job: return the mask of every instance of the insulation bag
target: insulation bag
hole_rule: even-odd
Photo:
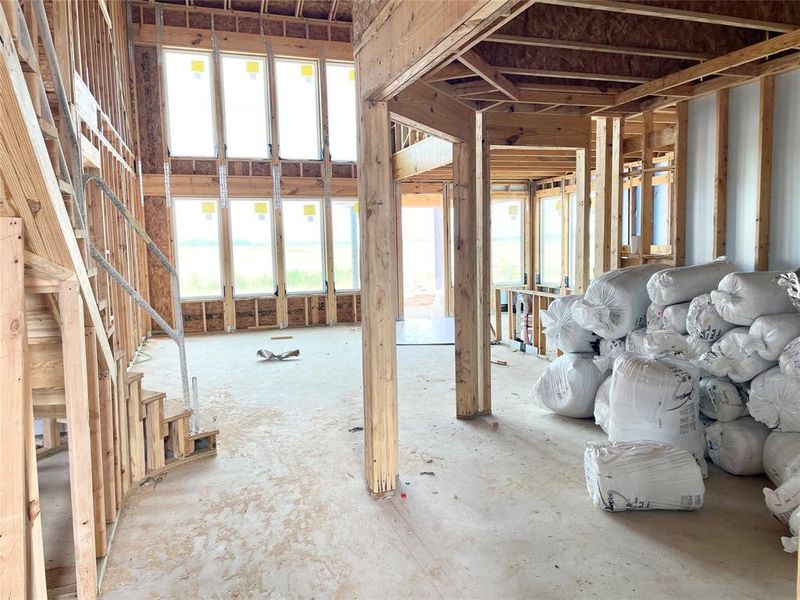
[[[756,421],[750,417],[743,417],[735,421],[727,422],[718,421],[708,426],[705,431],[707,452],[713,463],[727,472],[736,475],[756,475],[764,472],[763,459],[763,450],[766,439],[770,432],[763,424]]]
[[[736,271],[736,267],[724,257],[720,257],[715,260],[704,264],[680,267],[667,268],[653,275],[647,283],[647,291],[652,302],[657,304],[670,305],[686,302],[701,294],[707,293],[716,288],[722,279],[727,275]]]
[[[557,298],[550,305],[548,309],[540,311],[540,316],[545,336],[549,345],[551,344],[564,353],[587,352],[596,352],[599,338],[593,332],[578,325],[573,318],[572,309],[575,302],[583,296],[577,295],[570,295]]]
[[[644,353],[644,341],[647,334],[646,329],[642,328],[633,331],[626,336],[625,349],[626,352],[639,353]]]
[[[800,530],[800,509],[796,509],[792,514],[789,519],[788,525],[791,533],[791,537],[782,537],[781,539],[784,550],[789,553],[794,553],[798,551],[798,530]]]
[[[700,357],[697,362],[698,366],[709,373],[718,377],[728,376],[732,381],[740,383],[749,381],[761,373],[775,366],[776,362],[763,359],[751,346],[749,330],[743,327],[738,327],[724,334],[721,339],[713,344],[711,350]]]
[[[767,488],[763,488],[765,503],[772,514],[780,521],[788,524],[791,516],[800,505],[800,473],[795,473],[774,490]]]
[[[670,330],[682,335],[687,333],[687,318],[690,302],[671,305],[664,307],[662,318],[662,329]]]
[[[774,485],[779,486],[787,479],[800,470],[800,433],[773,432],[769,434],[764,447],[764,466],[765,472]]]
[[[646,283],[653,274],[663,269],[663,265],[647,264],[619,269],[601,274],[592,281],[583,297],[573,305],[573,315],[578,324],[593,331],[603,338],[618,338],[646,325],[646,313],[650,300],[646,291]]]
[[[586,486],[593,503],[598,507],[611,512],[643,510],[696,510],[702,507],[705,490],[701,471],[691,454],[683,450],[661,443],[642,441],[630,442],[590,442],[586,444],[584,458]]]
[[[780,372],[779,368],[775,367],[755,378],[751,384],[748,409],[753,418],[763,423],[771,429],[784,432],[800,432],[800,378],[791,377]]]
[[[715,342],[726,332],[734,328],[735,325],[724,320],[716,310],[709,294],[703,294],[694,298],[690,303],[686,319],[687,331],[690,335],[694,335],[701,339],[711,342]]]
[[[800,377],[800,337],[797,337],[789,342],[781,353],[778,359],[780,369],[783,374]]]
[[[592,353],[571,353],[562,355],[551,363],[533,386],[532,398],[535,403],[558,414],[575,418],[587,418],[593,416],[595,396],[604,376],[594,365]]]
[[[728,274],[720,281],[718,289],[710,292],[711,300],[722,318],[731,323],[743,326],[750,326],[754,320],[761,316],[787,313],[794,310],[790,297],[776,282],[779,272],[758,271],[754,272],[737,272]]]
[[[601,339],[599,343],[599,355],[594,358],[595,365],[603,373],[607,373],[612,369],[614,360],[620,355],[626,351],[626,338],[614,338],[612,339]]]
[[[663,313],[665,306],[663,305],[650,303],[646,312],[646,328],[648,332],[661,329],[663,328]]]
[[[608,432],[610,441],[630,441],[647,440],[665,443],[685,450],[694,456],[705,475],[703,428],[699,420],[698,376],[696,370],[685,361],[650,357],[626,353],[616,359],[609,393],[610,403],[610,413]]]
[[[687,337],[671,330],[662,329],[650,332],[645,335],[642,344],[642,353],[653,356],[666,355],[673,355],[689,356],[689,347]]]
[[[699,337],[695,334],[690,334],[686,339],[690,354],[693,359],[696,359],[712,349],[712,343]]]
[[[741,384],[735,383],[725,378],[711,377],[701,377],[699,385],[699,409],[701,413],[717,421],[728,422],[734,421],[749,414],[747,408],[748,392]]]
[[[602,430],[607,433],[610,410],[610,406],[609,395],[611,383],[611,377],[607,377],[598,388],[595,400],[594,409],[594,416],[596,424],[601,427]]]
[[[800,313],[796,312],[758,317],[749,328],[750,340],[749,349],[757,351],[764,360],[777,361],[786,347],[792,340],[800,335]]]

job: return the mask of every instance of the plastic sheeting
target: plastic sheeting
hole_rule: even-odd
[[[724,334],[721,339],[713,344],[711,350],[702,355],[697,362],[698,366],[713,375],[720,377],[727,376],[733,381],[740,383],[749,381],[761,373],[775,366],[776,362],[764,360],[756,351],[750,349],[750,337],[748,328],[739,327]]]
[[[699,408],[701,413],[713,419],[724,422],[734,421],[749,414],[747,409],[748,393],[744,386],[724,378],[710,377],[701,377],[699,387],[700,401]]]
[[[757,317],[792,312],[794,308],[788,294],[775,281],[781,272],[755,271],[757,272],[739,272],[727,274],[720,282],[718,289],[710,292],[711,299],[719,314],[727,321],[737,325],[750,326]]]
[[[800,313],[795,312],[760,317],[755,320],[749,330],[750,337],[749,348],[756,351],[764,360],[777,361],[789,342],[800,335]]]
[[[800,509],[795,509],[789,519],[788,525],[791,533],[791,537],[781,537],[781,540],[784,550],[789,553],[794,553],[798,551],[798,532],[800,529]]]
[[[614,338],[612,339],[601,339],[599,346],[599,355],[594,358],[595,364],[604,374],[612,369],[614,360],[620,355],[626,351],[626,338]]]
[[[779,367],[784,374],[794,376],[800,377],[800,337],[797,337],[789,342],[779,356]]]
[[[765,503],[772,514],[780,521],[788,524],[791,516],[795,510],[800,506],[800,473],[795,473],[774,490],[767,488],[763,488]]]
[[[593,331],[604,338],[618,338],[646,325],[646,313],[650,300],[646,290],[646,283],[653,274],[666,268],[658,264],[648,264],[623,268],[607,272],[596,277],[589,286],[583,298],[576,302],[573,308],[573,315],[578,324]]]
[[[662,316],[662,329],[671,330],[681,334],[687,334],[687,318],[690,302],[685,303],[670,305],[664,308]]]
[[[734,328],[735,325],[724,320],[717,311],[712,302],[710,294],[702,294],[693,299],[690,303],[689,309],[687,313],[687,331],[690,335],[694,335],[701,339],[711,342],[717,341],[726,332]]]
[[[646,328],[648,332],[651,331],[663,329],[663,313],[665,306],[663,305],[651,303],[646,312]]]
[[[705,431],[708,455],[715,464],[729,473],[736,475],[756,475],[764,472],[763,459],[763,450],[766,439],[770,432],[763,424],[756,421],[750,417],[743,417],[735,421],[727,422],[718,421],[708,426]]]
[[[581,295],[570,295],[557,298],[550,305],[548,309],[540,311],[540,316],[545,336],[549,345],[553,345],[564,353],[587,352],[596,352],[599,338],[593,332],[578,325],[574,319],[572,310],[574,303],[582,297]]]
[[[653,303],[665,305],[673,305],[689,301],[701,294],[707,293],[716,288],[724,276],[737,270],[735,266],[724,257],[721,257],[708,263],[689,266],[668,268],[653,275],[647,283],[647,288],[650,298]]]
[[[662,329],[653,331],[646,334],[642,343],[642,353],[653,356],[664,355],[674,355],[679,354],[685,357],[689,357],[690,353],[687,337],[671,330]]]
[[[751,385],[748,409],[753,418],[763,423],[768,427],[777,431],[788,432],[800,432],[800,379],[782,374],[779,368],[775,367],[755,378]]]
[[[594,355],[586,353],[573,353],[562,355],[550,364],[534,385],[531,396],[534,402],[543,407],[565,416],[576,418],[585,418],[592,417],[594,412],[594,403],[597,390],[605,375],[593,364]]]
[[[771,432],[766,441],[764,449],[764,470],[774,485],[779,486],[792,475],[800,470],[800,433],[793,433]]]
[[[691,454],[683,450],[661,443],[639,441],[626,443],[590,442],[586,444],[584,459],[586,484],[593,503],[598,507],[611,512],[643,510],[696,510],[702,507],[705,491],[701,471]]]
[[[644,353],[644,341],[647,334],[646,329],[642,328],[641,329],[637,329],[629,333],[626,337],[625,348],[626,352],[640,353]]]
[[[594,409],[594,416],[596,424],[601,427],[602,430],[607,433],[608,427],[608,422],[610,414],[610,401],[609,397],[611,382],[611,377],[607,377],[598,388],[595,400]]]
[[[684,361],[669,360],[626,353],[615,360],[610,391],[610,415],[608,427],[609,440],[614,441],[650,440],[669,444],[690,452],[695,458],[705,474],[703,427],[699,420],[698,376],[696,370]]]

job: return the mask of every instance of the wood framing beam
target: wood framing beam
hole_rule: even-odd
[[[355,53],[362,65],[360,88],[362,99],[386,100],[439,64],[448,55],[456,52],[478,32],[489,28],[514,3],[507,0],[464,0],[456,3],[445,0],[429,0],[425,2],[404,2],[400,0],[389,0],[374,20],[366,27],[360,39],[354,40]],[[358,2],[354,4],[354,21],[363,21],[370,18]]]
[[[529,113],[485,113],[487,135],[490,145],[564,149],[588,148],[591,144],[591,118],[586,116],[557,115]]]
[[[594,242],[594,271],[596,276],[610,269],[610,247],[613,241],[610,237],[612,182],[612,153],[613,147],[612,140],[613,128],[611,118],[605,117],[596,119],[596,133],[595,174],[594,225],[595,229]]]
[[[729,94],[727,88],[716,92],[717,119],[716,126],[716,151],[714,185],[713,241],[713,257],[724,256],[726,252],[727,218],[727,188],[728,166],[728,132]]]
[[[470,140],[474,134],[471,124],[474,123],[474,111],[460,102],[424,82],[416,82],[393,97],[388,104],[392,120],[455,143]]]
[[[585,292],[589,284],[590,278],[589,243],[590,216],[591,202],[590,194],[591,188],[591,166],[588,148],[581,148],[576,151],[576,171],[575,175],[576,189],[575,188],[577,206],[576,213],[575,259],[576,263],[575,268],[576,281],[569,283],[576,293],[581,294]]]
[[[769,260],[769,246],[771,215],[772,150],[774,121],[774,76],[767,76],[760,80],[759,134],[758,141],[758,184],[757,197],[755,265],[756,270],[768,270]]]
[[[541,3],[589,9],[652,17],[671,19],[761,30],[766,31],[787,32],[796,29],[795,25],[704,12],[612,0],[537,0]]]
[[[671,243],[673,247],[673,260],[676,267],[685,265],[686,211],[688,151],[688,101],[682,101],[676,104],[676,129],[674,157],[674,173],[673,177],[670,231]]]
[[[650,248],[653,242],[654,194],[652,182],[653,174],[653,149],[651,145],[653,124],[653,115],[651,111],[646,111],[642,114],[643,120],[643,144],[640,158],[642,166],[641,179],[641,220],[639,253],[640,257],[650,254]]]
[[[524,104],[554,104],[570,106],[583,106],[606,107],[615,105],[615,94],[601,93],[580,93],[540,91],[530,91],[519,89],[515,101]],[[468,100],[483,101],[499,101],[504,99],[499,92],[490,91],[481,93],[473,93],[468,96]]]
[[[453,151],[451,142],[432,136],[407,147],[393,154],[392,159],[392,176],[394,180],[400,180],[420,174],[430,170],[451,164],[453,159]]]
[[[616,117],[612,119],[610,169],[611,184],[610,193],[610,217],[609,240],[609,269],[618,269],[621,265],[621,244],[622,222],[624,216],[622,212],[623,180],[623,128],[624,122],[622,118]]]
[[[500,72],[490,65],[479,55],[474,51],[471,50],[462,54],[458,59],[473,72],[505,96],[513,100],[519,100],[521,95],[520,90]]]

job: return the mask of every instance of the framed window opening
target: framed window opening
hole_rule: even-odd
[[[285,286],[287,294],[322,293],[326,292],[322,205],[321,199],[303,198],[283,198],[282,203],[283,233],[284,243]]]
[[[357,155],[357,136],[355,74],[354,64],[350,62],[325,61],[326,74],[328,121],[328,136],[331,161],[356,161]],[[336,118],[329,118],[332,114]]]
[[[540,198],[538,202],[539,216],[539,280],[539,285],[554,288],[560,288],[562,280],[562,248],[563,204],[560,190],[558,195],[546,196]]]
[[[229,204],[230,210],[231,254],[233,281],[233,293],[235,297],[274,296],[278,290],[276,278],[273,207],[271,199],[257,198],[231,198]]]
[[[264,159],[269,158],[270,135],[269,130],[269,113],[267,84],[266,59],[260,56],[229,54],[222,54],[220,62],[224,113],[225,147],[227,157],[239,159]]]
[[[300,160],[321,160],[321,133],[320,118],[319,63],[312,59],[290,58],[275,58],[275,92],[277,104],[277,116],[280,145],[280,158]]]
[[[492,285],[497,286],[523,285],[525,277],[525,249],[524,245],[525,227],[525,208],[527,197],[510,197],[492,198],[491,209],[491,261]]]
[[[335,291],[356,291],[360,289],[360,220],[358,199],[353,198],[333,198],[331,202],[331,215],[332,221],[330,227],[333,245],[333,263]]]
[[[182,300],[219,299],[223,297],[223,286],[221,262],[221,237],[218,198],[174,198],[173,202],[175,253]]]
[[[164,85],[169,156],[208,158],[216,157],[217,153],[212,67],[211,54],[207,52],[172,49],[164,49],[163,53]]]

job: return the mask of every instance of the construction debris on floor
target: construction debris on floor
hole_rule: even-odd
[[[296,349],[279,353],[273,353],[272,351],[265,349],[261,349],[257,351],[257,356],[258,356],[266,361],[274,362],[277,361],[283,361],[289,358],[295,357],[299,357],[300,353],[299,349]]]
[[[587,443],[584,460],[587,488],[595,505],[609,511],[666,509],[696,510],[702,507],[705,494],[706,458],[728,473],[741,476],[767,474],[777,489],[763,489],[768,513],[789,526],[791,537],[781,538],[786,552],[796,552],[800,518],[800,366],[800,307],[792,300],[797,275],[772,272],[740,272],[723,257],[707,264],[674,268],[656,264],[628,267],[598,276],[584,294],[557,298],[541,316],[547,341],[564,353],[551,363],[533,386],[532,399],[542,407],[572,418],[592,417],[608,436],[608,441]]]

